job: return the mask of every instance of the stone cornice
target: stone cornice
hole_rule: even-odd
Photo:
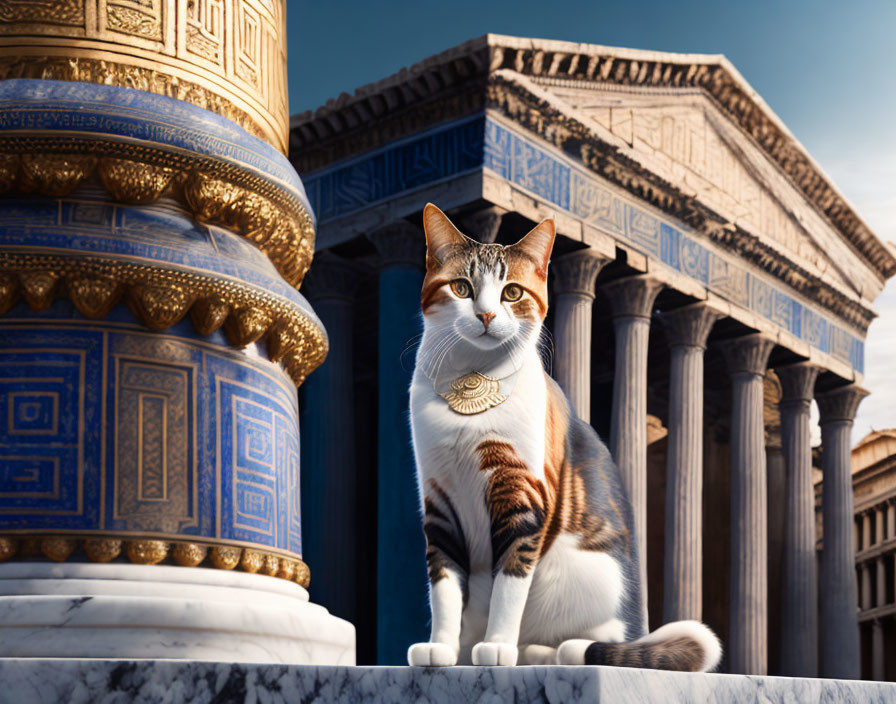
[[[490,102],[495,99],[496,72],[511,73],[538,80],[571,80],[590,85],[673,91],[700,90],[751,138],[855,248],[858,254],[884,279],[896,273],[896,256],[875,236],[799,142],[724,56],[649,52],[566,42],[516,38],[490,34],[445,51],[383,80],[358,89],[354,95],[345,94],[315,111],[294,116],[291,123],[293,152],[309,149],[313,141],[336,141],[336,135],[353,140],[355,132],[365,132],[366,148],[373,148],[405,134],[387,125],[386,115],[400,112],[407,124],[416,104],[434,106],[438,97],[456,93],[487,78]],[[735,247],[744,247],[743,255],[764,261],[772,256],[756,238],[730,225]],[[671,203],[686,216],[697,201],[678,193]],[[635,191],[657,189],[653,179],[643,172],[633,185]],[[548,111],[543,116],[531,115],[529,122],[540,123],[539,135],[554,126]],[[296,166],[302,173],[330,162],[321,159],[304,165],[305,156],[298,156]],[[867,325],[874,313],[853,301],[858,316]],[[332,161],[358,152],[343,147],[331,152]],[[456,105],[453,110],[437,112],[441,121],[461,116]],[[816,295],[825,306],[827,293],[822,285]],[[604,167],[611,172],[626,164],[607,163]],[[461,101],[470,114],[469,100]],[[659,200],[670,197],[658,192]]]

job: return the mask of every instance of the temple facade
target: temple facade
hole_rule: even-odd
[[[305,287],[335,351],[302,388],[302,451],[306,558],[316,567],[311,597],[357,625],[359,661],[402,665],[408,644],[429,637],[425,554],[408,421],[408,388],[420,326],[419,292],[424,270],[423,204],[431,200],[447,212],[465,233],[484,242],[513,243],[544,217],[553,217],[559,232],[550,269],[550,369],[577,410],[608,441],[634,506],[650,627],[675,619],[703,619],[723,637],[727,672],[856,678],[860,676],[850,434],[863,389],[864,342],[875,298],[896,268],[894,253],[875,236],[793,135],[723,56],[671,54],[489,35],[450,49],[290,121],[289,153],[318,218],[317,253]],[[810,418],[812,400],[818,402],[822,439],[824,555],[817,565]]]

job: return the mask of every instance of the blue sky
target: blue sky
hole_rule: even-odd
[[[884,240],[896,240],[896,62],[893,49],[896,26],[896,1],[860,0],[833,3],[828,0],[732,1],[575,2],[519,0],[388,1],[288,0],[290,109],[293,113],[315,108],[338,95],[384,77],[430,55],[487,32],[666,51],[725,54],[829,174],[876,233]],[[896,283],[891,283],[874,304],[882,316],[871,325],[866,353],[866,384],[874,393],[861,405],[854,441],[872,428],[896,427],[896,363],[889,362],[896,347]]]

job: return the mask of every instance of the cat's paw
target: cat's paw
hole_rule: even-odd
[[[517,647],[509,643],[495,642],[481,642],[473,647],[472,654],[472,664],[478,666],[512,666],[517,664],[518,651]]]
[[[456,649],[444,643],[432,642],[418,643],[411,646],[408,651],[408,662],[410,666],[429,667],[446,667],[456,665],[458,654]]]

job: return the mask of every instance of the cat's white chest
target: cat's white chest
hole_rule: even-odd
[[[468,474],[483,475],[479,468],[480,458],[477,448],[484,441],[495,440],[511,444],[519,457],[524,460],[534,476],[543,478],[546,399],[546,389],[543,370],[536,356],[521,367],[508,398],[502,403],[481,413],[466,415],[455,412],[442,397],[437,394],[430,380],[418,370],[415,374],[411,389],[411,414],[414,445],[422,481],[431,477],[449,479],[461,483],[475,482]],[[479,481],[486,480],[481,475]]]

